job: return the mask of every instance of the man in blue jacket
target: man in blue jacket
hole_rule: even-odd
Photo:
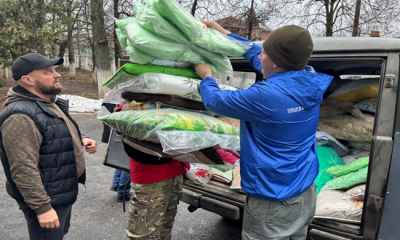
[[[215,29],[246,44],[252,44],[251,48],[243,57],[266,78],[266,82],[257,82],[247,89],[235,91],[220,90],[216,82],[212,77],[210,65],[196,65],[196,70],[199,76],[203,78],[200,88],[201,96],[205,107],[212,112],[241,120],[241,168],[242,188],[248,195],[245,206],[242,235],[243,239],[306,239],[308,226],[311,222],[315,212],[316,202],[316,188],[313,183],[318,173],[319,165],[317,157],[315,136],[319,119],[319,108],[324,93],[332,81],[332,77],[327,75],[315,72],[312,67],[306,66],[311,56],[313,49],[312,38],[307,30],[297,26],[286,26],[273,31],[264,42],[262,48],[246,39],[231,33],[212,21],[203,21],[207,26]]]

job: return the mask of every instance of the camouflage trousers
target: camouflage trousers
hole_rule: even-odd
[[[149,239],[166,240],[170,240],[172,229],[177,211],[177,205],[182,196],[183,176],[179,176],[174,178],[149,184],[136,184],[132,183],[132,191],[133,195],[129,202],[128,213],[127,235],[130,239],[139,240]]]

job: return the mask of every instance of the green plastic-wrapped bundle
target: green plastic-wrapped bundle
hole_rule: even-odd
[[[118,28],[122,30],[125,29],[128,24],[133,20],[135,19],[133,18],[126,18],[124,19],[115,19],[115,23],[117,27]]]
[[[317,147],[317,154],[319,162],[319,173],[316,178],[314,182],[317,187],[317,194],[320,192],[327,182],[333,179],[333,177],[325,172],[325,170],[333,166],[339,165],[343,165],[344,164],[340,157],[332,148],[328,147],[320,146],[321,147]]]
[[[151,7],[147,7],[142,4],[135,4],[136,21],[145,29],[172,42],[178,43],[185,44],[190,42],[188,38],[179,30],[171,23],[166,20],[157,12]]]
[[[246,44],[212,29],[208,29],[201,23],[197,21],[177,2],[173,0],[158,0],[153,2],[149,0],[147,7],[142,4],[135,4],[135,17],[115,21],[118,28],[116,32],[122,47],[128,54],[131,62],[142,64],[149,64],[169,66],[188,67],[188,64],[201,64],[208,63],[211,67],[212,72],[215,77],[220,78],[227,76],[232,76],[233,70],[228,56],[242,56],[246,51],[252,47],[252,43]]]
[[[333,166],[327,169],[326,172],[331,175],[334,176],[342,176],[358,170],[368,166],[369,162],[369,157],[362,157],[364,158],[360,158],[350,163],[340,166]]]
[[[239,129],[220,120],[206,115],[185,111],[173,109],[159,109],[136,111],[125,111],[112,113],[106,112],[108,110],[102,109],[99,113],[98,118],[111,127],[125,135],[132,138],[149,141],[156,143],[161,143],[165,153],[185,153],[178,150],[183,149],[201,149],[218,145],[230,150],[238,150],[239,146]],[[169,152],[165,150],[169,148]]]
[[[338,177],[326,183],[326,187],[330,189],[348,189],[352,187],[366,182],[368,173],[368,167],[365,167],[355,172],[349,173],[349,174]]]
[[[208,131],[216,134],[235,135],[239,136],[239,130],[235,127],[220,120],[212,117],[200,114],[184,111],[172,109],[153,109],[155,110],[132,111],[126,111],[113,113],[100,119],[119,131],[124,133],[131,137],[141,140],[145,140],[149,135],[158,130],[167,131],[173,130],[190,131]]]
[[[170,22],[177,26],[180,31],[184,33],[186,37],[190,38],[190,41],[203,48],[209,50],[213,52],[217,52],[227,56],[241,56],[245,53],[245,49],[243,48],[243,44],[236,40],[220,33],[212,29],[203,29],[203,26],[188,12],[175,0],[155,0],[150,3],[159,14]]]
[[[196,64],[204,64],[205,60],[204,58],[187,47],[181,44],[169,42],[165,39],[154,34],[141,27],[136,21],[131,21],[127,26],[125,30],[128,39],[131,45],[135,46],[142,51],[152,56],[156,56],[157,59],[166,60],[176,61],[178,62],[189,61]]]
[[[124,65],[111,77],[103,83],[103,86],[110,87],[108,88],[113,88],[120,83],[126,82],[127,80],[139,75],[146,73],[162,73],[176,76],[189,77],[187,78],[201,79],[196,73],[194,69],[188,69],[168,67],[151,65],[145,65],[133,64],[129,63]]]
[[[141,4],[135,4],[135,12],[137,16],[136,20],[138,24],[148,31],[158,36],[160,36],[172,42],[181,44],[187,46],[194,52],[204,57],[210,65],[214,68],[214,72],[232,72],[233,70],[228,57],[216,52],[212,52],[200,47],[195,44],[191,43],[187,37],[171,23],[166,20],[162,17],[151,7],[147,7]],[[225,39],[222,41],[226,41],[226,37]]]
[[[124,32],[120,29],[116,29],[116,33],[118,38],[121,45],[121,48],[125,50],[126,49],[128,45],[127,38]]]
[[[151,64],[156,58],[146,53],[131,45],[129,45],[126,47],[126,51],[127,53],[130,57],[130,61],[135,63],[142,64]]]

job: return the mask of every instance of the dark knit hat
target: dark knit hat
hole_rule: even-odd
[[[263,44],[263,48],[265,52],[268,56],[277,66],[282,68],[288,71],[294,71],[303,70],[308,62],[310,58],[313,51],[313,44],[311,36],[308,30],[294,25],[286,26],[277,29],[270,34]]]

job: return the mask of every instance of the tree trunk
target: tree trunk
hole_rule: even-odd
[[[4,78],[7,80],[9,77],[9,71],[7,67],[5,67],[4,70]]]
[[[253,25],[254,17],[256,16],[253,16],[254,0],[252,0],[251,3],[251,7],[250,9],[248,18],[249,20],[248,37],[249,40],[252,41]]]
[[[79,39],[78,40],[78,68],[81,69],[82,63],[82,52]]]
[[[326,27],[326,36],[333,36],[333,29],[334,25],[333,20],[333,12],[328,12],[326,18],[327,18]]]
[[[196,8],[197,10],[198,0],[194,0],[191,11],[191,15],[194,16],[195,16]]]
[[[93,79],[93,83],[97,83],[96,68],[96,61],[95,50],[94,45],[95,44],[91,45],[92,49],[92,64],[93,68],[92,69],[93,73],[92,77]]]
[[[70,72],[69,79],[76,79],[76,73],[75,58],[73,42],[73,40],[72,35],[68,40],[68,46],[69,54],[68,52],[69,64],[69,68]]]
[[[67,46],[67,41],[65,40],[61,42],[59,46],[59,50],[58,57],[59,57],[63,58],[65,54]],[[65,67],[64,66],[64,64],[60,65],[61,68]]]
[[[359,36],[359,21],[361,5],[361,0],[357,0],[356,5],[354,21],[352,36],[354,37]]]
[[[35,5],[36,3],[36,9],[39,11],[33,11],[31,10],[29,11],[36,12],[35,16],[32,18],[34,19],[33,22],[34,27],[36,30],[41,29],[44,27],[46,18],[45,5],[46,5],[44,1],[45,0],[38,0],[32,3]],[[43,41],[42,41],[38,38],[34,38],[32,44],[34,49],[35,49],[40,53],[44,55],[46,54],[45,51],[45,47]]]
[[[99,98],[104,98],[105,93],[109,90],[101,85],[112,75],[111,68],[110,50],[108,45],[108,41],[105,29],[104,22],[103,0],[91,0],[91,19],[94,48],[95,62],[95,73],[98,85]]]
[[[61,42],[59,46],[59,50],[58,57],[64,57],[66,51],[67,45],[67,40],[66,42],[65,40]]]
[[[76,79],[75,64],[74,44],[73,39],[73,30],[72,11],[72,1],[71,1],[66,4],[68,4],[67,9],[67,18],[68,22],[67,31],[67,37],[68,49],[69,53],[68,54],[69,62],[69,66],[70,72],[69,79]]]
[[[121,47],[119,43],[119,42],[115,29],[116,29],[116,25],[114,22],[114,41],[115,59],[115,65],[118,69],[118,61],[120,57]],[[117,19],[119,19],[119,11],[118,13],[119,0],[114,0],[114,17]]]

